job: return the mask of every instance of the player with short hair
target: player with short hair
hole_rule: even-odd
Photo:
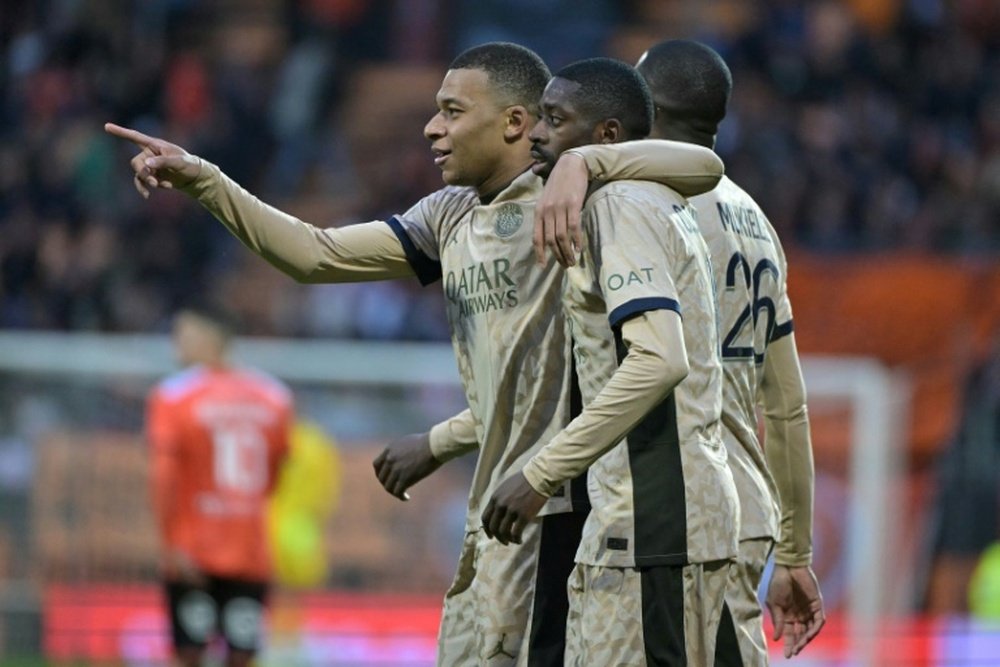
[[[715,657],[726,584],[737,549],[739,510],[735,486],[727,464],[720,423],[722,382],[710,255],[683,196],[661,184],[618,180],[592,191],[584,207],[582,256],[578,265],[567,269],[563,300],[570,325],[584,408],[580,414],[495,491],[483,515],[483,528],[503,543],[520,540],[522,530],[545,500],[565,481],[587,470],[591,505],[571,578],[566,663],[574,665],[709,665]],[[563,151],[579,146],[647,136],[653,116],[653,103],[645,83],[631,65],[600,57],[575,63],[555,74],[542,99],[542,118],[532,131],[536,173],[547,175]]]
[[[769,553],[774,549],[776,564],[766,598],[775,624],[775,639],[784,636],[786,657],[799,653],[824,625],[822,598],[811,564],[813,469],[805,391],[793,331],[791,308],[787,292],[787,265],[779,238],[756,202],[726,176],[713,191],[691,198],[702,234],[711,250],[718,295],[724,377],[722,422],[730,463],[739,493],[741,509],[740,555],[727,591],[727,602],[737,634],[741,660],[735,664],[767,664],[767,652],[757,591]],[[732,87],[731,73],[720,55],[703,44],[685,40],[669,40],[650,47],[636,66],[651,88],[657,112],[651,136],[713,147],[719,124],[725,116]],[[574,209],[543,214],[538,239],[560,237],[565,244],[559,257],[572,256],[572,249],[565,240],[575,237],[575,229],[558,229],[559,220],[571,224]],[[565,190],[543,195],[565,203],[584,196],[585,178],[577,174],[575,183],[549,183]],[[766,453],[758,441],[757,405],[763,406],[767,442]],[[589,161],[601,159],[599,147],[588,147],[578,152]],[[558,168],[576,174],[583,168],[561,163]]]
[[[187,368],[164,379],[149,394],[145,430],[151,450],[153,503],[162,542],[162,570],[168,602],[173,643],[177,659],[185,667],[201,666],[206,646],[217,634],[224,638],[228,648],[226,664],[230,667],[249,665],[259,645],[264,604],[273,572],[265,522],[267,501],[274,488],[280,464],[288,452],[293,409],[291,393],[281,382],[256,370],[231,366],[227,355],[233,330],[231,318],[215,307],[194,304],[178,312],[174,321],[173,342],[179,361]]]
[[[724,177],[713,191],[692,198],[701,231],[712,253],[717,282],[725,378],[723,410],[724,435],[741,502],[741,529],[737,576],[730,584],[727,595],[745,664],[767,665],[767,653],[757,592],[769,554],[774,548],[775,566],[767,599],[775,621],[775,638],[785,634],[785,656],[795,655],[818,633],[824,622],[822,598],[812,567],[812,533],[813,464],[805,388],[794,337],[791,307],[787,291],[787,263],[780,240],[759,205],[731,179]],[[652,136],[714,148],[718,125],[725,116],[732,87],[731,72],[720,55],[704,44],[686,40],[669,40],[650,47],[636,66],[651,87],[658,111]],[[758,440],[757,404],[763,405],[767,455]]]
[[[534,53],[514,44],[494,43],[472,48],[453,61],[437,95],[438,111],[424,129],[447,186],[425,198],[399,217],[335,229],[319,229],[266,205],[229,180],[219,169],[175,145],[109,124],[107,131],[135,142],[143,151],[132,160],[138,190],[147,197],[150,187],[176,187],[195,197],[246,245],[286,273],[303,282],[343,282],[416,276],[425,284],[441,280],[460,372],[480,453],[470,492],[467,532],[456,579],[446,597],[439,641],[438,664],[561,664],[563,633],[557,630],[561,617],[545,607],[565,599],[564,585],[550,591],[533,587],[536,570],[567,556],[571,567],[574,501],[582,498],[568,482],[543,511],[568,518],[537,521],[521,548],[504,548],[482,537],[479,522],[480,502],[507,472],[530,457],[539,443],[569,420],[572,401],[569,349],[559,301],[563,272],[554,260],[537,266],[531,250],[533,205],[542,184],[528,169],[532,162],[528,134],[535,123],[537,103],[550,72]],[[721,174],[721,161],[709,150],[662,143],[661,147],[633,146],[623,150],[621,177],[653,172],[689,194],[710,190]],[[397,460],[388,455],[375,462],[381,476],[392,475]]]

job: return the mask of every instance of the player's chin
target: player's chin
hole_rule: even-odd
[[[445,184],[453,186],[465,186],[472,185],[473,181],[467,174],[460,170],[455,169],[448,167],[442,168],[442,179]]]
[[[446,167],[442,167],[441,172],[443,182],[449,185],[460,185],[460,175],[453,170]]]

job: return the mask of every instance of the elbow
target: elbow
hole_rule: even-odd
[[[804,422],[808,421],[808,413],[807,406],[804,400],[801,402],[797,402],[788,406],[765,406],[764,414],[766,419],[773,422],[793,423]]]
[[[682,355],[670,355],[660,354],[656,355],[655,364],[656,371],[655,375],[658,383],[658,390],[664,395],[668,393],[688,376],[690,369],[686,356]]]
[[[316,281],[315,277],[319,272],[315,270],[316,266],[311,263],[307,266],[305,262],[297,261],[285,256],[263,251],[256,251],[259,255],[280,272],[301,284],[309,284]]]
[[[665,375],[669,378],[669,386],[672,388],[684,380],[688,375],[691,370],[686,357],[681,356],[680,358],[667,360],[664,370]]]
[[[312,267],[307,268],[302,266],[291,264],[287,264],[279,267],[282,272],[300,284],[315,284],[320,281],[321,273],[317,271]]]

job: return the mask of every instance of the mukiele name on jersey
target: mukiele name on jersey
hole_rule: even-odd
[[[486,262],[475,263],[458,271],[449,271],[445,277],[445,293],[448,299],[459,307],[459,316],[463,317],[487,312],[517,305],[518,299],[516,284],[509,276],[510,262],[506,259],[501,258]]]
[[[717,202],[717,207],[723,229],[743,236],[769,242],[772,241],[756,210],[751,208],[731,205],[725,202]]]

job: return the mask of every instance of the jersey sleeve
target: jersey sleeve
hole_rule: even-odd
[[[643,312],[664,309],[681,314],[676,287],[667,269],[665,258],[667,222],[643,210],[640,203],[629,198],[612,194],[596,198],[589,207],[586,223],[589,238],[594,240],[593,250],[601,287],[606,303],[609,322],[613,328],[620,327],[622,322]]]
[[[766,224],[775,248],[781,276],[780,290],[775,305],[775,325],[769,343],[790,335],[794,330],[792,312],[787,285],[787,260],[779,238],[769,221],[764,218]]]
[[[176,544],[177,516],[173,491],[176,486],[178,477],[179,437],[173,405],[155,390],[147,399],[146,418],[146,437],[150,450],[150,486],[152,503],[162,540],[169,546]]]
[[[479,446],[475,419],[470,410],[466,409],[461,413],[433,426],[429,433],[429,441],[431,452],[436,460],[443,462],[459,457],[476,450]]]
[[[183,190],[195,198],[247,247],[277,268],[298,281],[310,283],[371,281],[411,276],[414,270],[396,234],[382,220],[338,228],[319,228],[266,204],[248,192],[223,173],[218,167],[202,160],[202,175]]]
[[[775,547],[775,559],[779,565],[804,566],[812,563],[812,528],[814,489],[814,468],[805,387],[793,334],[769,348],[764,364],[764,376],[760,391],[760,401],[763,405],[765,434],[765,455],[778,491],[781,509],[780,539]]]
[[[708,148],[684,142],[648,139],[614,144],[598,144],[574,148],[567,152],[580,155],[586,163],[591,179],[604,181],[617,180],[646,180],[662,183],[686,197],[705,193],[716,187],[724,173],[724,164],[715,152]]]
[[[579,475],[625,437],[688,373],[687,358],[680,318],[670,311],[642,312],[622,324],[622,342],[628,351],[621,364],[591,403],[559,433],[525,464],[522,473],[530,485],[540,494],[550,497],[566,481]]]

